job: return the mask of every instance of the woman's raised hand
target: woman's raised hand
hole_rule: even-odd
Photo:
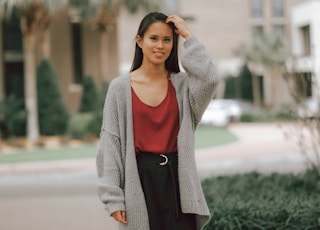
[[[193,36],[192,33],[188,27],[187,23],[180,17],[176,15],[171,15],[167,17],[166,23],[172,22],[175,26],[176,28],[175,32],[180,35],[186,39],[187,39]]]

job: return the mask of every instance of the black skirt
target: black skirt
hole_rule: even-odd
[[[147,205],[150,228],[150,230],[196,230],[195,218],[195,214],[186,214],[181,211],[179,186],[178,181],[178,160],[177,153],[172,153],[161,155],[150,153],[138,153],[137,156],[138,167],[140,179]]]

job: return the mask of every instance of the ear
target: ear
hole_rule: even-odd
[[[136,38],[135,38],[137,45],[141,48],[142,43],[142,39],[140,35],[136,35]]]

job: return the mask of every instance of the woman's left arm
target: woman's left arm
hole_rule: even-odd
[[[182,65],[188,77],[189,95],[190,104],[192,108],[197,122],[199,122],[204,111],[208,105],[211,99],[213,98],[218,81],[213,61],[211,56],[206,50],[204,46],[200,43],[196,37],[194,37],[187,24],[183,19],[176,15],[172,15],[167,18],[167,22],[173,22],[176,28],[175,32],[180,35],[185,39],[184,44],[185,51],[183,56],[181,60]]]
[[[199,122],[203,113],[206,108],[213,97],[218,83],[218,78],[216,74],[215,67],[211,56],[206,50],[204,46],[200,43],[196,37],[191,37],[184,42],[185,51],[183,56],[181,60],[182,65],[187,75],[187,78],[189,90],[189,98],[191,106],[196,117]]]

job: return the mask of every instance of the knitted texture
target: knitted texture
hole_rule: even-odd
[[[125,209],[128,223],[127,225],[119,224],[119,230],[149,230],[148,215],[145,200],[138,173],[134,143],[132,113],[132,107],[131,90],[129,72],[112,80],[105,100],[103,120],[100,137],[100,141],[97,152],[96,160],[97,172],[98,176],[97,185],[99,199],[104,203],[107,211],[111,214],[115,211]],[[203,45],[194,36],[184,42],[185,49],[181,61],[183,67],[185,71],[175,74],[171,73],[171,80],[176,92],[179,109],[180,128],[178,136],[178,169],[181,206],[183,213],[196,213],[197,229],[203,229],[205,223],[209,220],[210,214],[202,189],[196,166],[194,143],[194,134],[204,111],[213,97],[218,80],[215,71],[211,56],[206,51]]]

